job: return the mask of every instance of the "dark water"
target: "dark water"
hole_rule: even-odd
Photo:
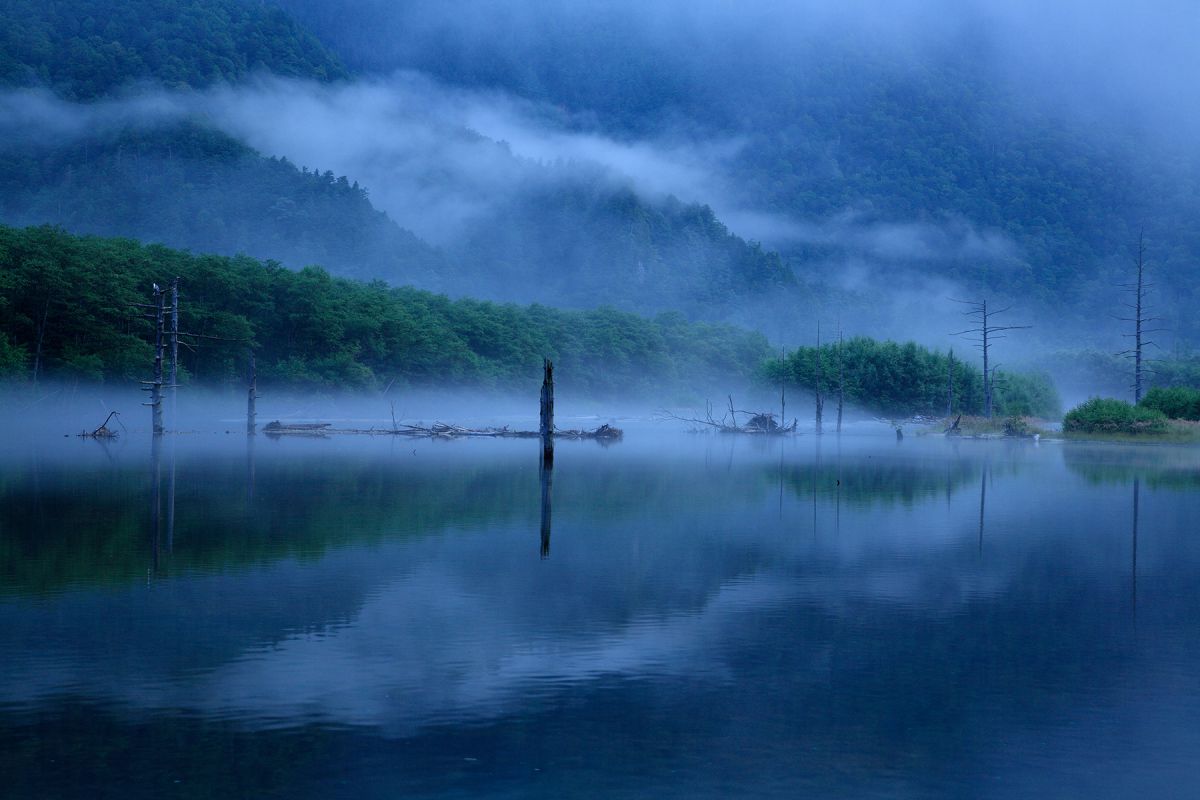
[[[536,441],[407,442],[381,438],[272,441],[198,435],[165,442],[156,474],[146,439],[9,447],[0,462],[0,793],[6,797],[717,797],[1194,798],[1200,788],[1200,453],[1186,449],[855,437],[768,442],[704,436],[635,434],[616,447],[560,443],[544,518]]]

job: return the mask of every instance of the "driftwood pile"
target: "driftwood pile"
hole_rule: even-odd
[[[112,430],[107,427],[108,423],[115,417],[119,417],[119,412],[113,410],[100,426],[92,431],[84,431],[77,435],[82,438],[105,439],[117,439],[118,433]]]
[[[262,428],[263,432],[272,436],[291,435],[322,436],[329,434],[393,435],[414,438],[540,438],[540,432],[516,430],[507,427],[472,428],[439,422],[427,426],[395,423],[389,428],[350,429],[332,428],[330,423],[284,423],[273,421]],[[574,439],[591,439],[603,441],[614,441],[622,438],[624,432],[606,423],[593,430],[553,430],[553,438]]]
[[[794,419],[790,425],[783,424],[772,412],[755,412],[735,410],[732,397],[729,397],[728,411],[719,420],[714,418],[711,402],[707,403],[705,418],[693,417],[683,417],[670,412],[662,412],[666,418],[700,425],[725,433],[768,435],[795,434],[798,422]],[[736,417],[739,413],[749,417],[745,423],[739,424]]]

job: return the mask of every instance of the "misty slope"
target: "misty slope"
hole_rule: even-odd
[[[586,307],[607,303],[638,310],[686,309],[689,313],[713,316],[742,296],[790,284],[791,274],[777,257],[730,234],[706,207],[682,205],[672,199],[650,201],[622,188],[620,176],[598,177],[592,169],[562,169],[519,159],[492,141],[493,169],[511,175],[508,197],[457,230],[436,250],[378,211],[355,181],[298,170],[284,159],[267,159],[222,131],[201,105],[167,118],[109,120],[97,130],[71,119],[78,109],[59,104],[53,111],[72,135],[60,143],[35,122],[7,130],[0,156],[0,215],[10,224],[59,224],[79,232],[136,237],[203,252],[245,253],[296,268],[318,262],[336,273],[468,295]],[[121,0],[118,21],[101,24],[96,3],[8,3],[1,80],[13,85],[47,84],[64,97],[103,100],[104,93],[144,79],[176,87],[226,86],[256,71],[321,80],[345,75],[334,58],[278,10],[257,2],[204,4],[164,0]],[[420,179],[451,194],[473,191],[434,167]],[[169,95],[138,95],[151,108],[174,102],[202,103],[206,95],[184,94],[181,102]],[[438,134],[443,140],[491,141],[459,127]],[[9,108],[21,108],[21,95],[9,96]]]
[[[446,264],[441,254],[373,208],[363,189],[343,177],[303,170],[282,159],[266,158],[224,134],[190,122],[139,132],[127,131],[89,137],[80,142],[47,150],[32,142],[0,150],[0,218],[15,224],[55,223],[79,233],[135,236],[201,252],[244,253],[261,258],[271,258],[297,268],[319,263],[338,273],[362,279],[378,278],[427,284],[439,281]]]
[[[135,236],[204,252],[243,253],[280,260],[296,268],[319,261],[346,275],[426,281],[442,269],[440,254],[373,208],[362,189],[330,174],[305,173],[285,160],[267,158],[198,120],[142,128],[133,121],[103,126],[60,141],[37,125],[6,130],[0,153],[0,215],[9,223],[55,223],[85,233]],[[0,83],[25,87],[48,86],[65,98],[99,101],[106,93],[128,91],[139,82],[159,83],[174,89],[199,88],[269,72],[324,81],[348,76],[338,59],[278,8],[235,0],[146,0],[46,2],[0,1]]]
[[[779,249],[803,279],[865,264],[878,279],[909,272],[953,280],[970,290],[1003,293],[1086,324],[1112,308],[1134,238],[1144,228],[1161,282],[1164,311],[1173,330],[1193,340],[1200,336],[1194,317],[1200,261],[1200,162],[1165,145],[1154,115],[1133,118],[1113,103],[1078,112],[1069,102],[1095,85],[1074,86],[1069,53],[1046,65],[1033,61],[1039,41],[1004,40],[1003,16],[989,2],[866,4],[817,2],[731,6],[669,2],[653,8],[626,1],[603,4],[534,0],[518,9],[481,0],[451,10],[428,0],[278,0],[359,71],[419,70],[451,85],[503,91],[566,110],[579,128],[619,138],[733,136],[743,145],[723,166],[737,202],[777,216],[780,224],[753,234]],[[1068,20],[1086,38],[1087,16]],[[1123,63],[1127,55],[1109,51],[1106,60]]]

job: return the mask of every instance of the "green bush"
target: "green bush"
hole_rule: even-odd
[[[1161,411],[1132,405],[1126,401],[1108,398],[1093,398],[1068,412],[1064,418],[1063,427],[1064,432],[1144,434],[1166,433],[1167,429],[1167,417]]]
[[[1159,411],[1171,419],[1200,420],[1200,390],[1186,387],[1175,387],[1167,388],[1157,387],[1149,390],[1139,403],[1140,407]]]

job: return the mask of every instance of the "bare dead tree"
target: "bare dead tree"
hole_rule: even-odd
[[[247,434],[251,436],[256,435],[257,417],[256,404],[258,399],[257,388],[257,376],[254,350],[250,350],[248,354],[247,385]],[[394,424],[394,412],[393,414],[393,426]]]
[[[138,304],[150,310],[145,316],[153,321],[154,329],[154,364],[152,381],[142,381],[144,391],[150,392],[150,401],[144,404],[152,408],[152,431],[155,436],[160,436],[164,431],[162,406],[164,382],[165,317],[165,292],[154,282],[153,287],[152,302],[149,306]]]
[[[1147,302],[1148,291],[1153,285],[1147,281],[1144,236],[1143,232],[1139,231],[1135,254],[1133,261],[1135,268],[1135,280],[1129,283],[1119,284],[1120,288],[1132,295],[1133,303],[1127,302],[1122,304],[1133,313],[1133,317],[1115,317],[1121,321],[1133,323],[1134,332],[1122,334],[1124,338],[1134,338],[1134,347],[1116,354],[1131,359],[1134,363],[1133,388],[1135,404],[1141,401],[1145,385],[1146,364],[1148,360],[1144,356],[1144,348],[1158,345],[1146,339],[1147,335],[1164,330],[1160,328],[1151,328],[1146,326],[1152,323],[1162,321],[1160,317],[1148,316],[1149,308]]]
[[[1007,331],[1032,328],[1032,325],[998,325],[992,323],[992,317],[1011,311],[1011,306],[989,311],[987,301],[952,299],[956,302],[967,306],[967,310],[962,313],[974,323],[971,328],[951,334],[965,337],[981,350],[983,362],[984,400],[984,415],[988,418],[992,418],[993,406],[993,387],[994,369],[989,368],[990,349],[995,340],[1004,338]]]
[[[815,354],[815,386],[814,390],[815,396],[815,434],[822,434],[823,409],[821,345],[820,334],[820,324],[818,320],[817,327],[817,336]]]
[[[171,389],[172,415],[175,411],[175,397],[178,384],[179,350],[180,344],[195,352],[200,340],[211,340],[233,342],[246,340],[186,332],[179,329],[180,306],[179,291],[180,278],[175,276],[170,285],[169,328],[167,302],[168,292],[156,283],[152,284],[152,302],[148,304],[133,304],[144,311],[143,316],[151,322],[153,327],[154,365],[152,380],[142,382],[144,391],[150,392],[150,402],[143,404],[152,407],[152,422],[154,434],[160,435],[164,432],[163,409],[164,389]],[[165,366],[169,346],[169,373]]]
[[[954,360],[953,348],[950,348],[948,355],[947,386],[947,418],[953,414],[953,397],[954,393],[953,382]]]
[[[49,297],[45,300],[40,321],[36,327],[36,345],[32,380],[35,388],[37,386],[42,363],[43,344],[51,301]]]
[[[170,390],[172,422],[175,430],[179,429],[177,418],[177,398],[179,343],[179,287],[180,277],[175,277],[171,283],[171,310],[170,333],[170,358],[169,385]]]
[[[780,392],[781,412],[780,417],[781,425],[786,416],[786,369],[787,363],[786,354],[784,349],[781,345],[780,356],[781,371],[780,374],[781,379]]]
[[[840,434],[842,427],[844,403],[844,369],[842,347],[843,349],[843,339],[839,321],[838,338],[838,343],[836,351],[837,360],[838,390],[837,421],[836,432]]]

